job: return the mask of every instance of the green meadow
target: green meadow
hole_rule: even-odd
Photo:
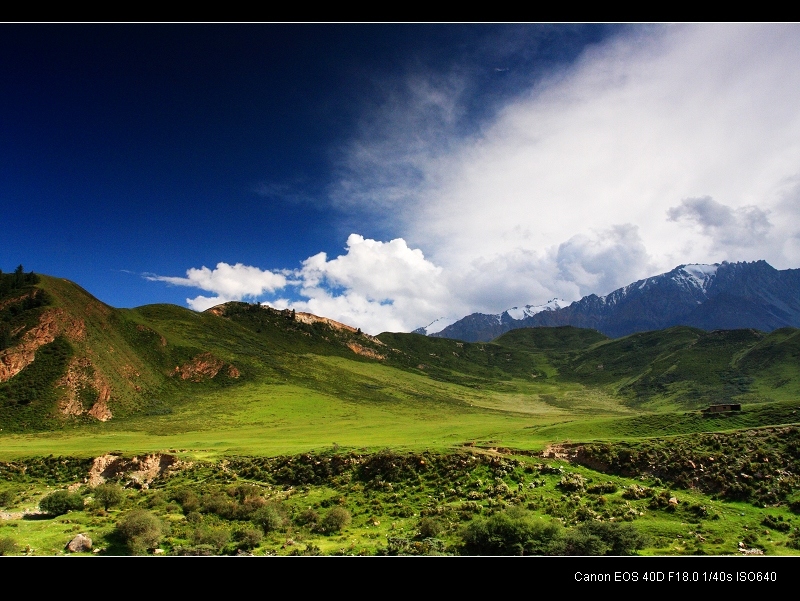
[[[69,281],[32,275],[2,289],[0,359],[23,367],[0,384],[0,555],[49,555],[66,553],[65,546],[77,533],[93,538],[83,554],[428,555],[540,554],[557,555],[791,555],[800,553],[800,430],[800,351],[798,330],[705,332],[684,326],[611,340],[597,332],[568,327],[515,330],[487,344],[391,333],[373,337],[333,323],[244,303],[231,303],[201,314],[165,304],[120,311],[106,306]],[[702,410],[719,403],[737,404],[735,409],[715,414]],[[23,364],[32,340],[37,344],[33,361]]]

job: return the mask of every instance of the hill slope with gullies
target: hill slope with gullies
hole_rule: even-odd
[[[635,410],[696,409],[712,403],[734,402],[757,403],[787,400],[800,393],[800,337],[796,328],[783,328],[768,334],[754,330],[721,330],[709,332],[682,326],[611,339],[593,330],[568,326],[514,329],[490,343],[472,343],[415,334],[385,333],[375,337],[324,317],[233,301],[199,313],[173,305],[152,305],[131,309],[116,309],[103,304],[73,282],[47,276],[3,274],[3,281],[19,280],[15,286],[6,285],[0,298],[0,426],[6,431],[26,432],[138,416],[169,415],[174,406],[193,396],[210,394],[249,383],[296,386],[353,402],[397,402],[397,384],[388,385],[380,378],[391,378],[410,391],[408,397],[422,398],[417,381],[445,383],[465,392],[443,395],[439,400],[467,408],[476,394],[479,405],[486,396],[513,390],[533,401],[562,407],[550,388],[576,388],[614,399],[620,407]],[[381,377],[357,375],[363,363],[382,367]]]
[[[70,281],[19,270],[0,276],[0,555],[123,554],[390,555],[455,554],[600,555],[797,554],[800,544],[798,477],[800,389],[800,329],[784,328],[767,333],[752,329],[707,331],[681,326],[611,338],[595,330],[569,326],[514,329],[490,342],[470,342],[397,332],[372,336],[325,317],[239,302],[226,303],[200,313],[166,303],[115,310]]]

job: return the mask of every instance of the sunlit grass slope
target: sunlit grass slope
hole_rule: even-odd
[[[45,311],[56,311],[58,336],[36,350],[35,360],[7,382],[0,383],[0,456],[60,453],[88,455],[114,450],[130,452],[181,448],[197,454],[254,453],[277,454],[340,446],[360,448],[446,448],[470,443],[538,450],[552,440],[643,437],[791,423],[800,387],[800,337],[794,328],[767,334],[749,330],[708,332],[680,327],[612,340],[594,331],[569,327],[514,330],[487,344],[387,332],[375,338],[328,321],[311,319],[246,303],[231,303],[200,314],[171,304],[120,310],[108,307],[71,282],[42,275],[36,288],[44,293],[39,306],[9,305],[0,316],[15,329],[7,343],[10,350],[38,325]],[[745,411],[731,418],[702,418],[695,410],[716,402],[745,402]],[[82,378],[79,399],[85,411],[63,412],[69,382]],[[101,423],[86,413],[100,399],[105,386],[111,418]]]

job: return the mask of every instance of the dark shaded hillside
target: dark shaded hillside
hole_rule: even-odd
[[[522,328],[513,330],[497,338],[493,342],[504,347],[530,351],[571,352],[583,350],[597,343],[608,341],[608,337],[594,330],[574,327],[575,326],[560,326],[558,327]]]

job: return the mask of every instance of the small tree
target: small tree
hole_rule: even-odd
[[[249,550],[255,548],[261,543],[263,536],[260,530],[252,528],[244,528],[246,529],[239,530],[234,533],[234,540],[238,543],[237,548],[245,550]]]
[[[16,497],[13,491],[9,490],[0,491],[0,507],[8,507],[12,505]],[[3,349],[2,344],[0,344],[0,349]]]
[[[532,518],[527,512],[513,509],[495,514],[486,519],[477,519],[468,524],[462,534],[464,549],[468,554],[477,555],[543,555],[560,554],[561,526],[555,522],[541,522]]]
[[[253,512],[250,519],[255,524],[261,527],[264,532],[268,534],[273,531],[280,529],[283,524],[283,519],[277,507],[273,504],[266,504]]]
[[[113,506],[119,505],[124,500],[124,494],[122,489],[118,484],[110,483],[103,483],[94,488],[93,493],[94,502],[101,506],[106,510]]]
[[[422,538],[436,538],[444,529],[443,525],[436,519],[429,517],[424,517],[419,521],[418,528],[419,536]]]
[[[565,538],[565,553],[569,555],[609,555],[618,556],[633,555],[636,551],[646,547],[647,539],[632,525],[613,522],[585,522],[567,534]]]
[[[84,502],[82,497],[77,493],[71,493],[65,490],[58,490],[46,496],[40,501],[39,506],[42,511],[51,515],[56,516],[64,514],[70,511],[78,511],[84,509]]]

